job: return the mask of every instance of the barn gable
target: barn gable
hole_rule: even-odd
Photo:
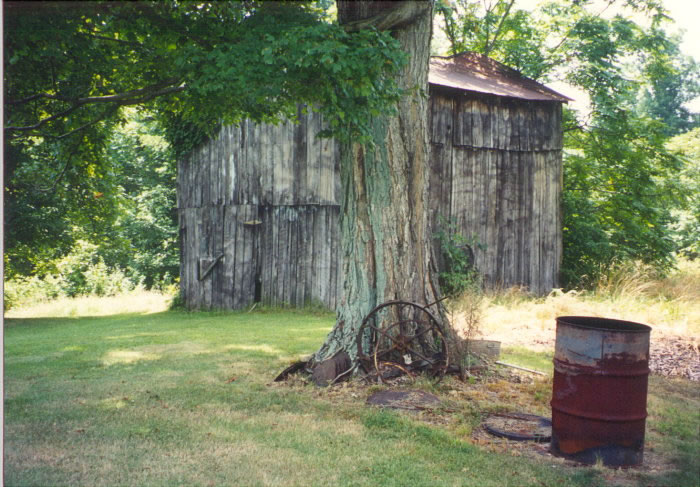
[[[320,114],[299,112],[299,124],[289,122],[276,126],[247,122],[222,128],[219,135],[179,161],[178,195],[181,241],[181,292],[188,308],[240,309],[259,301],[274,305],[302,306],[314,302],[334,309],[342,289],[339,219],[340,192],[338,147],[334,140],[317,137],[324,124]],[[539,295],[556,287],[561,253],[561,103],[568,99],[486,57],[471,52],[449,58],[432,58],[430,71],[431,221],[434,228],[440,217],[455,220],[462,234],[481,243],[473,248],[476,264],[489,286],[523,285]]]

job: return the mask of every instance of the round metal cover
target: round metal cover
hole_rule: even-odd
[[[551,438],[551,420],[544,417],[531,414],[521,413],[495,413],[489,415],[483,425],[486,430],[493,435],[513,440],[520,441],[548,442]]]
[[[373,393],[367,400],[367,404],[372,405],[397,409],[413,410],[413,411],[433,408],[439,405],[440,399],[435,395],[419,390],[410,390],[406,391],[394,390],[383,390]]]

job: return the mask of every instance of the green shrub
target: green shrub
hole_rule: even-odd
[[[24,307],[64,297],[73,297],[86,295],[109,296],[131,291],[143,283],[139,280],[128,277],[124,271],[116,267],[110,267],[106,265],[102,257],[97,255],[98,250],[97,246],[84,241],[78,241],[69,254],[47,265],[53,271],[42,276],[18,277],[8,280],[4,284],[4,302],[5,310],[18,307]],[[164,277],[162,287],[166,286],[170,278]]]
[[[110,269],[105,265],[104,260],[100,257],[97,263],[89,266],[83,274],[85,284],[81,294],[103,296],[110,296],[119,294],[133,290],[135,285],[124,273],[121,269]]]
[[[482,287],[482,278],[474,264],[473,247],[482,248],[476,236],[466,238],[458,232],[457,224],[453,221],[448,222],[440,217],[440,227],[436,234],[442,256],[442,265],[443,269],[439,274],[439,282],[444,295],[452,297],[460,296],[466,292],[480,292]]]
[[[28,277],[21,277],[5,281],[4,286],[4,308],[6,311],[13,308],[20,307],[51,300],[66,296],[65,289],[65,282],[60,276],[50,275],[42,279],[36,276]]]

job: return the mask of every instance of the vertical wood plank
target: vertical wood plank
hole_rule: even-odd
[[[473,146],[472,135],[472,100],[464,95],[455,96],[454,106],[453,139],[453,144],[456,146]]]
[[[512,248],[512,259],[509,276],[509,286],[516,286],[521,284],[520,273],[520,262],[522,252],[520,246],[521,212],[520,204],[521,184],[520,153],[515,151],[509,151],[510,194],[510,202],[512,215],[512,227],[510,232],[508,245]]]
[[[534,165],[533,209],[533,230],[532,243],[533,256],[531,262],[531,276],[535,293],[541,294],[543,289],[542,258],[542,244],[543,194],[543,187],[542,152],[533,152]]]
[[[466,217],[465,212],[468,207],[467,198],[471,198],[471,193],[473,189],[469,185],[468,176],[472,169],[470,166],[469,155],[472,151],[469,149],[455,147],[452,152],[452,174],[445,174],[441,177],[448,182],[451,181],[449,197],[443,207],[442,213],[447,222],[454,221],[458,229],[463,233]]]
[[[530,270],[531,248],[530,242],[532,223],[532,209],[531,205],[532,183],[531,160],[532,154],[528,152],[520,152],[520,158],[522,173],[522,199],[520,207],[522,214],[522,226],[521,230],[522,234],[521,243],[522,246],[521,277],[523,285],[530,287]]]
[[[280,264],[280,258],[278,250],[279,242],[280,214],[280,207],[273,207],[270,209],[271,219],[271,225],[272,229],[271,234],[270,257],[271,265],[271,274],[269,278],[270,286],[269,290],[270,304],[277,307],[280,303],[279,294]]]
[[[319,194],[319,199],[320,203],[326,205],[333,204],[335,200],[335,193],[334,195],[336,173],[334,172],[335,166],[335,162],[333,159],[335,154],[334,139],[325,138],[320,140],[320,156],[319,179],[317,183]],[[322,126],[326,125],[322,121]]]
[[[225,254],[224,246],[225,242],[225,206],[221,204],[217,204],[213,215],[215,226],[214,258],[219,258],[219,259],[213,270],[212,279],[213,306],[217,309],[226,309],[226,302],[225,289],[227,284],[225,268],[224,264]],[[222,183],[218,187],[223,188]]]
[[[271,124],[258,124],[259,142],[257,149],[254,174],[259,178],[259,204],[273,204],[274,180],[274,167],[276,163],[275,156],[275,149],[274,145],[279,142],[274,138],[277,134],[277,127]]]
[[[504,140],[505,132],[505,115],[501,97],[494,97],[489,100],[493,123],[493,148],[497,149],[501,149],[505,148]]]
[[[218,205],[220,174],[220,162],[218,157],[220,141],[220,137],[215,135],[215,138],[209,143],[204,144],[209,148],[209,160],[210,172],[208,184],[210,185],[210,196],[209,205]]]
[[[278,260],[278,289],[277,294],[281,305],[288,306],[287,295],[287,289],[289,281],[289,219],[288,214],[289,208],[285,206],[280,208],[279,221],[279,237],[277,250]]]
[[[306,115],[308,127],[307,136],[307,169],[306,184],[308,188],[310,196],[307,203],[320,204],[321,200],[318,189],[318,183],[320,178],[321,154],[321,140],[318,135],[322,128],[321,122],[322,122],[320,114],[309,109],[309,113]]]
[[[295,306],[299,308],[303,307],[308,300],[306,293],[309,267],[311,256],[311,233],[309,230],[309,222],[313,217],[313,207],[309,206],[299,207],[299,214],[297,236],[297,244],[298,254],[297,261],[296,284]]]
[[[189,276],[187,275],[190,259],[187,247],[189,240],[188,232],[189,227],[187,217],[187,209],[181,208],[178,213],[179,229],[179,243],[180,265],[179,269],[180,283],[180,295],[184,302],[186,307],[189,307]]]
[[[231,208],[233,221],[231,223],[235,228],[235,261],[234,265],[235,285],[235,293],[233,297],[234,305],[234,309],[241,309],[245,304],[246,288],[247,284],[246,279],[246,270],[245,266],[246,260],[246,236],[244,227],[242,223],[245,219],[245,209],[247,205],[237,205]]]
[[[498,285],[499,267],[498,243],[500,230],[498,223],[498,214],[500,211],[500,200],[498,196],[499,189],[498,186],[499,179],[498,174],[498,168],[501,151],[490,151],[488,179],[489,181],[489,187],[488,191],[489,197],[488,220],[488,234],[489,264],[491,284],[493,286]]]
[[[336,264],[332,258],[333,243],[332,239],[333,235],[333,226],[332,215],[328,210],[326,213],[326,223],[325,221],[326,232],[324,240],[324,270],[326,277],[323,284],[322,302],[327,303],[331,302],[332,282],[333,270]]]
[[[294,177],[293,170],[293,150],[292,146],[293,140],[290,133],[281,127],[275,127],[274,133],[275,143],[279,150],[277,155],[278,157],[274,162],[274,181],[277,197],[273,201],[274,204],[283,205],[289,205],[294,204],[293,195],[293,181]]]
[[[555,241],[557,218],[556,219],[557,207],[554,197],[555,191],[555,163],[555,155],[553,151],[549,151],[545,153],[546,158],[546,162],[544,178],[546,182],[545,197],[547,208],[547,217],[543,231],[546,236],[546,267],[547,277],[544,292],[549,292],[555,286],[556,250],[556,239]]]
[[[248,171],[249,161],[253,160],[254,155],[255,133],[255,124],[250,121],[246,121],[242,138],[242,156],[239,161],[237,169],[238,173],[239,205],[250,204],[249,186],[250,188]]]
[[[472,242],[478,233],[476,216],[478,207],[476,201],[478,197],[477,192],[476,181],[478,169],[477,158],[477,151],[471,148],[465,152],[464,169],[463,175],[465,191],[462,210],[463,220],[461,224],[461,228],[464,236]],[[474,253],[479,252],[475,245],[470,244]]]
[[[259,227],[257,238],[258,242],[258,255],[257,259],[259,270],[258,276],[260,289],[260,302],[264,304],[269,304],[270,277],[272,273],[271,264],[272,253],[270,248],[271,244],[271,221],[270,212],[271,206],[266,205],[259,208],[259,219],[261,223]]]
[[[297,207],[288,207],[289,231],[287,243],[288,259],[287,265],[288,265],[285,290],[285,302],[292,306],[295,304],[295,299],[297,272],[298,255],[297,242],[298,218]]]
[[[294,161],[294,185],[296,189],[295,194],[295,204],[308,204],[311,199],[310,191],[314,189],[308,186],[307,177],[307,148],[308,138],[307,134],[308,126],[308,119],[303,113],[303,108],[300,104],[297,108],[297,123],[290,125],[291,135],[293,142],[293,152],[292,156]]]
[[[524,151],[531,151],[530,140],[530,130],[532,122],[532,117],[530,111],[530,107],[529,103],[523,100],[518,100],[519,140],[519,150]]]
[[[340,217],[339,206],[334,205],[326,208],[330,228],[331,254],[329,274],[330,274],[329,283],[330,283],[328,300],[324,303],[329,309],[335,309],[339,302],[340,296],[343,291],[342,269],[341,238],[339,221]]]
[[[554,146],[555,149],[560,150],[563,148],[563,103],[557,103],[554,110],[555,118],[554,125],[555,123],[555,134],[556,134]]]
[[[237,279],[235,274],[236,268],[236,241],[237,235],[236,214],[235,210],[238,206],[230,205],[224,206],[223,217],[223,251],[224,255],[223,260],[223,289],[221,290],[223,306],[227,309],[235,309],[235,297],[237,290]]]
[[[431,107],[432,124],[430,128],[431,132],[431,142],[446,145],[452,145],[453,117],[453,102],[452,98],[441,94],[435,94],[431,99],[430,105]]]
[[[512,132],[512,100],[503,98],[501,101],[501,108],[503,115],[503,124],[502,147],[503,150],[512,150],[511,144]]]
[[[244,273],[244,281],[242,284],[243,307],[249,307],[254,302],[255,294],[257,263],[255,259],[256,254],[258,225],[252,225],[242,224],[242,231],[245,238]],[[257,205],[246,205],[244,208],[244,217],[243,222],[255,221],[258,216]]]
[[[490,102],[490,97],[480,99],[480,109],[482,117],[483,135],[483,147],[491,149],[495,147],[494,141],[497,137],[497,122],[496,120],[497,114],[495,109]]]
[[[324,298],[324,279],[327,283],[328,276],[324,267],[324,258],[327,229],[327,215],[324,207],[321,205],[318,218],[315,219],[314,238],[314,299],[320,302],[326,302]]]
[[[563,182],[563,173],[562,152],[560,150],[555,153],[555,190],[554,195],[557,212],[556,235],[556,245],[555,280],[555,287],[561,286],[560,272],[563,256],[563,221],[562,204]],[[561,104],[559,108],[561,111]]]
[[[257,192],[258,186],[255,180],[256,173],[260,162],[260,124],[256,123],[251,123],[249,133],[247,157],[245,163],[245,186],[246,196],[244,205],[255,205],[258,201],[259,193]],[[245,209],[243,206],[241,218],[245,218]]]
[[[481,231],[481,216],[483,201],[483,159],[482,154],[483,150],[479,149],[475,149],[472,153],[471,157],[473,170],[472,174],[473,188],[473,199],[469,209],[471,233],[468,237],[476,240],[479,245],[474,246],[473,249],[475,256],[475,264],[480,273],[484,267],[482,244],[484,244],[484,237]]]
[[[518,102],[512,99],[509,103],[510,132],[510,136],[508,144],[508,150],[515,151],[520,150],[520,119],[518,109]]]
[[[483,114],[484,106],[479,99],[475,97],[472,100],[472,115],[473,119],[472,136],[474,142],[474,146],[478,148],[483,148],[487,146],[486,141],[486,136],[487,136],[484,124],[484,118],[488,116]]]

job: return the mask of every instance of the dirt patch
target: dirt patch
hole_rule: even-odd
[[[367,399],[366,403],[370,405],[395,409],[415,411],[435,408],[440,403],[440,399],[435,395],[419,390],[383,390],[374,393]]]

